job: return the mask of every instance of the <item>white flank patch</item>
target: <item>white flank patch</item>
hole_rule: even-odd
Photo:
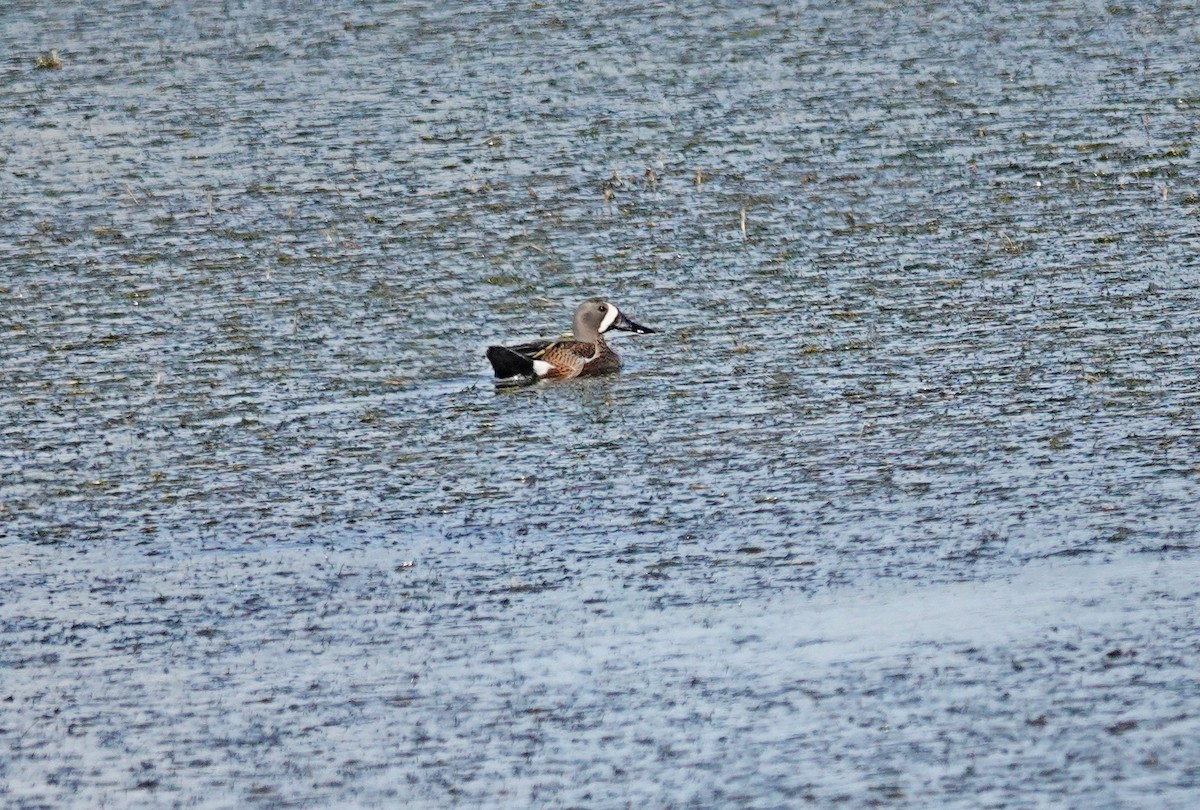
[[[551,370],[555,368],[552,364],[541,360],[533,360],[533,368],[536,375],[540,377],[546,376]]]

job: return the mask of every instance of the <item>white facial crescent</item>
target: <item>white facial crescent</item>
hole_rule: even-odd
[[[618,309],[611,304],[607,304],[607,311],[602,320],[598,331],[603,334],[605,332],[610,328],[617,318],[619,314]]]

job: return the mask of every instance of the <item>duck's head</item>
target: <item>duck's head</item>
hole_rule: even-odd
[[[602,334],[614,329],[632,332],[638,334],[654,333],[656,330],[637,324],[620,312],[616,306],[600,298],[592,298],[583,302],[576,311],[573,322],[573,335],[575,340],[593,342]]]

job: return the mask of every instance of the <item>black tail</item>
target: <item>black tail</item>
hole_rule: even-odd
[[[496,377],[500,379],[523,376],[528,377],[535,376],[533,361],[531,358],[503,346],[490,346],[487,350],[486,354],[493,367]]]

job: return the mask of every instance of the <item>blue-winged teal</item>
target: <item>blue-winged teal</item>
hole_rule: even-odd
[[[655,330],[637,324],[620,312],[616,306],[600,298],[591,298],[582,303],[575,312],[571,339],[543,340],[510,347],[492,346],[487,349],[487,355],[498,379],[522,378],[527,379],[561,379],[610,373],[619,369],[619,358],[602,337],[605,332],[615,329],[641,334],[651,333]]]

